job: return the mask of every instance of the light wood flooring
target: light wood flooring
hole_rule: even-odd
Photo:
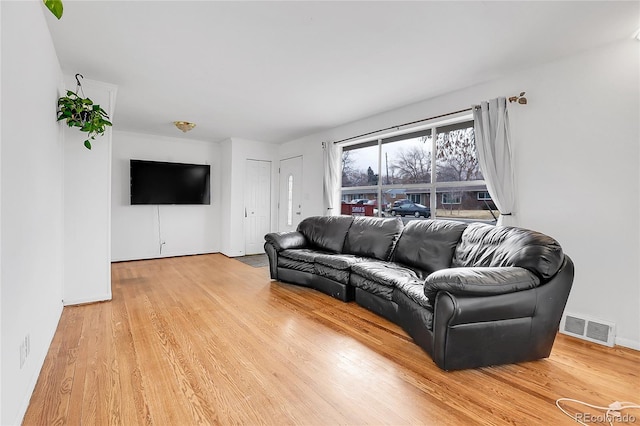
[[[622,348],[608,348],[559,335],[550,358],[536,362],[452,372],[442,371],[399,327],[354,304],[341,302],[311,289],[270,281],[267,268],[255,268],[218,254],[112,264],[113,301],[65,308],[24,420],[24,425],[107,425],[288,424],[331,425],[338,424],[529,425],[576,424],[554,405],[557,398],[568,397],[603,406],[617,400],[640,402],[640,352]],[[599,413],[568,403],[565,407],[575,413]],[[640,425],[640,410],[633,413]]]

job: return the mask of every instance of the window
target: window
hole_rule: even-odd
[[[416,203],[422,203],[421,194],[408,194],[407,197],[411,202]]]
[[[445,192],[447,193],[442,193],[442,204],[461,204],[462,200],[462,194],[458,192]]]
[[[492,200],[491,196],[490,196],[489,192],[483,191],[477,193],[477,200],[482,201],[488,201]]]
[[[350,200],[356,194],[363,198],[379,200],[373,215],[405,214],[398,206],[410,202],[424,205],[430,208],[432,217],[459,219],[493,220],[484,198],[478,195],[487,191],[476,155],[473,121],[467,116],[456,122],[449,121],[444,125],[437,125],[417,131],[394,135],[351,145],[343,146],[342,165],[342,200]]]
[[[288,177],[287,200],[287,226],[292,226],[293,220],[293,175],[290,174]]]

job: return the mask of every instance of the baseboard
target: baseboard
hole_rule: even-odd
[[[95,297],[83,299],[77,299],[63,300],[63,305],[66,306],[79,305],[95,303],[109,301],[112,299],[111,293]]]
[[[140,257],[130,258],[125,258],[117,257],[111,259],[111,263],[116,263],[133,261],[146,260],[162,259],[166,258],[179,257],[194,256],[221,253],[218,251],[210,251],[212,252],[192,253],[187,253],[179,254],[171,253],[159,255],[152,255]]]
[[[640,341],[636,341],[631,339],[616,337],[615,342],[616,345],[640,351]]]
[[[243,256],[245,255],[244,251],[234,251],[222,250],[219,252],[229,258],[240,257],[238,256]]]

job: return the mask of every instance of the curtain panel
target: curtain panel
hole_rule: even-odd
[[[323,142],[323,156],[324,172],[323,187],[325,216],[335,216],[340,215],[340,194],[341,172],[340,168],[341,154],[342,148],[331,142]]]
[[[510,130],[506,98],[502,97],[483,102],[478,106],[473,107],[476,146],[479,164],[486,182],[488,191],[500,213],[497,225],[508,225],[515,226],[517,222],[515,211],[516,196],[515,191],[512,155]]]

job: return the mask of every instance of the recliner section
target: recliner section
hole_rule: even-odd
[[[441,220],[413,220],[405,226],[396,218],[338,216],[334,217],[310,217],[301,222],[296,232],[266,234],[265,249],[270,261],[271,279],[311,287],[346,302],[352,301],[400,325],[434,360],[439,367],[448,370],[524,361],[545,357],[549,355],[573,279],[573,265],[555,240],[543,234],[521,228],[501,227],[477,223],[470,224]]]

